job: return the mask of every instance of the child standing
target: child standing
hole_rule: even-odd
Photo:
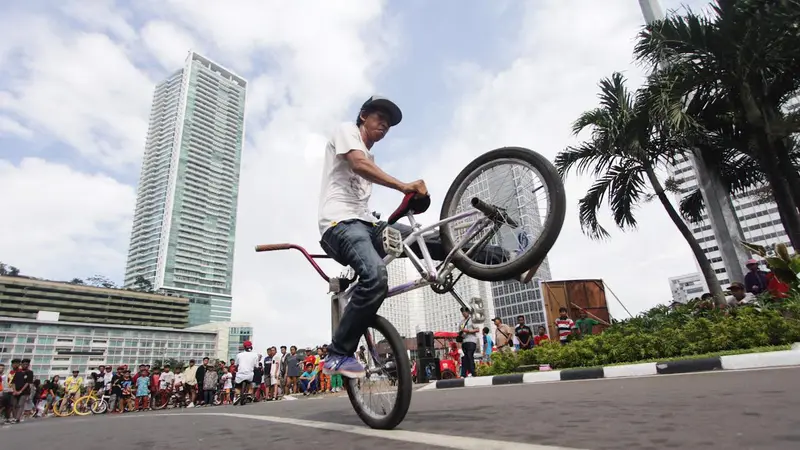
[[[123,377],[120,383],[121,389],[122,394],[120,399],[119,410],[121,412],[126,412],[126,407],[129,407],[132,391],[132,381],[131,374],[129,370],[125,370]]]
[[[233,387],[232,383],[233,375],[229,371],[227,367],[222,367],[223,374],[221,378],[223,393],[223,403],[232,403],[231,392]]]
[[[136,409],[140,411],[149,409],[149,402],[150,392],[149,388],[150,382],[150,378],[146,368],[139,372],[139,376],[136,382]]]

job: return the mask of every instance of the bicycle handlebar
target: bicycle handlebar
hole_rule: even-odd
[[[511,219],[505,211],[493,205],[488,204],[476,197],[472,197],[471,202],[472,206],[481,212],[489,218],[494,220],[501,219],[509,225],[516,228],[519,225],[512,219]]]
[[[262,245],[255,245],[255,251],[258,252],[273,251],[280,250],[287,250],[293,248],[291,244],[264,244]]]

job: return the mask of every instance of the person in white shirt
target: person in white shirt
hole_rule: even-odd
[[[739,282],[735,282],[730,284],[729,290],[731,295],[726,297],[726,301],[729,306],[736,306],[748,304],[756,301],[756,297],[751,293],[746,291],[745,286]]]
[[[170,365],[164,365],[162,372],[159,379],[159,389],[163,391],[171,391],[176,377],[175,373],[171,372],[171,368]]]
[[[258,354],[252,352],[253,347],[251,341],[246,341],[243,343],[244,351],[237,354],[235,361],[236,367],[236,378],[235,376],[236,393],[239,394],[246,388],[248,393],[252,383],[255,369],[257,367],[259,360]]]

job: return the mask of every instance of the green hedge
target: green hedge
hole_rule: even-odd
[[[693,302],[673,309],[665,306],[658,307],[634,318],[614,323],[600,335],[588,336],[562,345],[556,341],[547,341],[531,350],[524,350],[514,353],[492,353],[492,364],[478,367],[478,375],[492,375],[515,372],[519,366],[549,364],[552,369],[601,366],[621,363],[672,358],[692,355],[788,344],[800,341],[800,299],[795,298],[778,303],[765,303],[728,310],[713,309],[699,302]]]

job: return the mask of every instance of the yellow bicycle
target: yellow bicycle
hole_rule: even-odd
[[[87,394],[79,398],[74,402],[73,409],[74,414],[81,416],[85,416],[91,414],[101,414],[107,411],[109,405],[106,396],[92,388]]]

